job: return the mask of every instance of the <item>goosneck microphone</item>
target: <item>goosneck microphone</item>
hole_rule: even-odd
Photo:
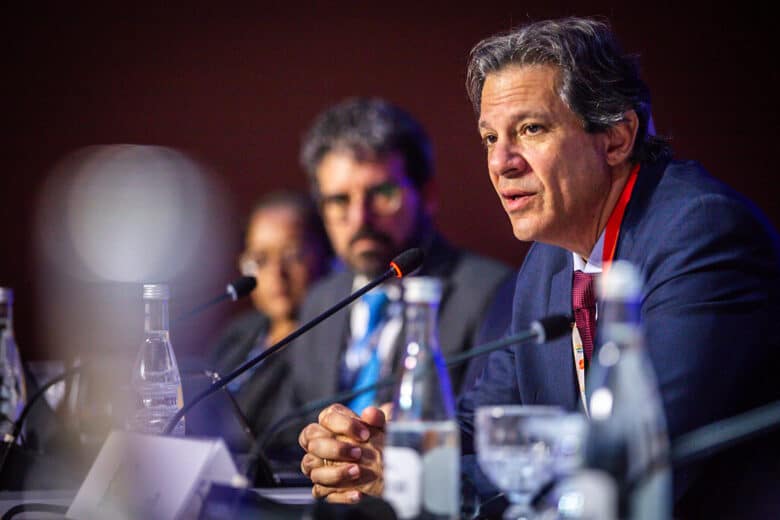
[[[537,344],[541,344],[551,341],[571,332],[572,324],[572,317],[565,315],[551,315],[532,322],[528,328],[520,333],[474,347],[459,354],[448,357],[445,361],[445,365],[448,369],[462,364],[471,359],[514,344],[520,344],[533,341]],[[247,477],[250,482],[254,481],[256,466],[261,458],[267,444],[287,423],[337,402],[347,402],[356,396],[366,392],[392,385],[396,382],[396,376],[391,375],[375,383],[355,390],[346,391],[320,400],[310,402],[279,419],[259,436],[249,453],[247,468]],[[423,377],[433,367],[429,367],[415,377]]]
[[[2,469],[11,447],[19,436],[23,428],[26,419],[34,405],[40,400],[49,388],[62,381],[82,371],[86,365],[76,365],[50,380],[40,387],[36,393],[32,395],[15,422],[11,433],[6,435],[2,440],[4,444],[0,450],[0,471]],[[216,304],[228,299],[235,301],[249,294],[256,286],[256,278],[251,276],[241,276],[227,285],[225,291],[217,297],[199,305],[173,320],[171,324],[176,324],[201,312]]]
[[[257,283],[255,277],[251,276],[242,276],[227,285],[224,292],[218,296],[193,308],[189,311],[173,320],[172,324],[176,324],[201,312],[222,301],[229,299],[235,301],[249,294],[256,287]]]
[[[415,271],[424,261],[424,252],[418,248],[412,248],[401,253],[390,262],[389,267],[385,272],[358,290],[354,292],[327,310],[314,318],[275,344],[265,350],[254,358],[249,360],[196,396],[176,413],[163,430],[163,434],[169,434],[182,417],[198,403],[225,386],[230,382],[248,370],[284,348],[292,341],[378,285],[393,277],[401,278]]]

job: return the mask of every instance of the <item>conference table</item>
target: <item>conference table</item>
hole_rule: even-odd
[[[245,490],[241,506],[243,511],[261,512],[265,509],[275,508],[279,509],[286,508],[292,513],[303,510],[315,502],[308,487],[282,487],[278,488],[254,488]],[[49,504],[57,506],[68,507],[76,496],[77,490],[46,490],[0,491],[0,515],[4,515],[12,508],[20,504]],[[228,490],[222,489],[211,496],[202,514],[209,518],[233,518],[230,514],[236,512],[228,510],[229,495]],[[13,520],[48,519],[63,518],[63,513],[48,513],[36,511],[19,512],[13,516]],[[233,494],[232,499],[237,495]]]

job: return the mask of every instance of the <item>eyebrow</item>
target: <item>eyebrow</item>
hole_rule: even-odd
[[[335,192],[333,193],[326,194],[321,192],[320,196],[320,200],[330,200],[340,198],[349,197],[349,193],[347,192]]]
[[[389,186],[396,187],[403,187],[404,183],[395,180],[389,179],[367,187],[363,192],[366,193],[378,190],[385,188]],[[345,190],[328,194],[322,193],[320,195],[321,198],[348,196],[350,195],[349,190]]]
[[[509,119],[514,123],[518,121],[531,118],[548,119],[548,113],[539,111],[519,111],[510,115]],[[478,124],[478,129],[489,129],[492,127],[483,120],[481,118]]]

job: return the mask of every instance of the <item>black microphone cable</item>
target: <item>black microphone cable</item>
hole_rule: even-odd
[[[247,458],[247,479],[253,483],[260,461],[265,460],[264,453],[268,443],[292,421],[301,419],[318,410],[337,402],[346,402],[359,395],[370,391],[382,389],[394,385],[397,379],[395,375],[390,375],[373,384],[358,389],[345,391],[333,396],[310,402],[282,417],[273,423],[256,441],[251,449]],[[486,343],[452,356],[445,360],[445,367],[449,369],[459,365],[471,359],[514,344],[524,343],[533,339],[538,345],[557,338],[571,331],[572,317],[564,315],[551,315],[531,323],[528,329],[520,333]],[[414,377],[421,378],[434,368],[430,364]]]
[[[56,384],[69,378],[81,372],[84,365],[78,365],[69,369],[55,377],[39,388],[37,392],[31,396],[18,418],[13,424],[12,431],[4,436],[2,450],[0,453],[0,472],[4,466],[7,458],[13,446],[20,435],[27,417],[33,408],[33,405],[38,402],[48,389]]]
[[[390,266],[384,273],[305,324],[262,352],[257,356],[247,361],[223,378],[216,382],[196,396],[176,413],[168,423],[163,431],[163,435],[168,435],[179,421],[197,404],[220,389],[245,372],[286,347],[289,343],[335,313],[348,305],[370,290],[392,277],[400,278],[413,272],[421,265],[424,258],[424,252],[418,248],[412,248],[401,253],[390,262]]]

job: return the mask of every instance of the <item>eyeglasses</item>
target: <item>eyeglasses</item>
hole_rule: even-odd
[[[399,210],[403,200],[403,185],[394,182],[388,181],[369,188],[363,194],[363,203],[375,216],[391,216]],[[327,194],[320,195],[320,204],[324,220],[331,221],[347,221],[350,207],[354,202],[348,193]]]
[[[293,248],[277,253],[267,253],[263,252],[257,253],[245,252],[239,258],[239,267],[243,276],[254,276],[259,271],[266,268],[274,262],[285,268],[296,266],[302,264],[305,260],[307,252],[302,248]]]

